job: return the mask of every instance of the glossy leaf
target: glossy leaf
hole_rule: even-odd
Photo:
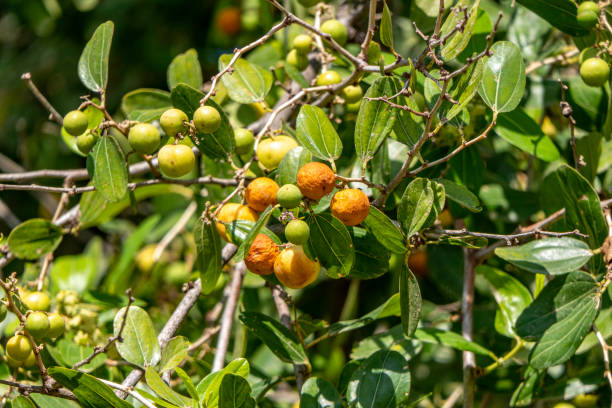
[[[37,408],[79,408],[79,406],[76,402],[69,400],[51,396],[43,394],[31,394],[30,397],[36,404]]]
[[[585,242],[569,237],[560,237],[535,240],[523,245],[511,247],[500,247],[495,250],[495,254],[505,260],[523,269],[531,272],[552,275],[564,274],[575,271],[579,269],[588,262],[593,255]]]
[[[578,24],[576,17],[577,15],[577,8],[575,3],[570,0],[517,0],[517,3],[529,9],[558,29],[572,36],[586,35],[586,30]]]
[[[127,192],[128,176],[126,159],[118,144],[112,136],[104,136],[97,142],[89,156],[93,161],[93,174],[92,178],[93,184],[97,191],[109,202],[116,202],[124,198]]]
[[[391,219],[381,211],[375,207],[371,207],[368,215],[364,221],[365,226],[385,248],[395,253],[401,254],[406,252],[406,246],[403,234]]]
[[[304,349],[296,335],[276,320],[264,314],[255,312],[245,312],[240,315],[240,319],[245,326],[257,337],[279,358],[287,363],[302,364],[306,364],[308,360]]]
[[[422,299],[420,289],[417,281],[413,273],[407,265],[403,265],[402,269],[400,272],[400,281],[399,286],[400,292],[401,318],[403,331],[404,335],[409,337],[412,336],[418,325],[420,319],[422,306]]]
[[[243,241],[240,245],[234,257],[235,260],[240,261],[244,259],[248,252],[256,236],[260,233],[262,229],[266,224],[272,212],[275,207],[269,206],[264,212],[260,214],[259,218],[252,228],[246,236]]]
[[[339,158],[342,151],[342,143],[334,127],[322,109],[318,107],[309,105],[303,105],[300,110],[296,120],[296,137],[298,141],[316,157],[330,161]]]
[[[425,125],[425,122],[423,117],[414,114],[406,110],[401,110],[397,113],[393,131],[393,133],[398,141],[405,144],[411,148],[415,145],[423,133]],[[406,98],[401,95],[398,98],[398,103],[407,106],[413,110],[418,111],[419,107],[412,96],[407,98]]]
[[[218,404],[219,408],[238,408],[250,406],[251,402],[251,388],[247,380],[240,376],[228,373],[222,379],[219,391],[219,400]],[[253,401],[251,406],[255,406],[254,401]]]
[[[113,22],[107,21],[98,27],[84,48],[80,57],[78,65],[78,76],[82,83],[90,90],[94,92],[103,93],[106,88],[108,80],[108,66],[110,50],[114,28]]]
[[[297,181],[297,173],[302,166],[312,160],[312,155],[309,151],[302,147],[298,146],[287,153],[280,162],[278,168],[278,180],[280,185],[291,184],[295,184]]]
[[[388,250],[377,240],[373,234],[364,228],[358,227],[350,227],[348,228],[355,250],[355,259],[350,274],[351,278],[356,279],[373,279],[383,275],[389,270],[389,260],[390,254]]]
[[[438,116],[448,121],[465,111],[464,110],[477,93],[483,76],[484,65],[481,59],[468,68],[463,74],[453,81],[448,92],[457,103],[453,103],[449,101],[445,100],[442,104],[438,112]]]
[[[355,260],[355,250],[349,233],[345,225],[330,214],[324,213],[307,217],[306,221],[310,228],[310,235],[307,246],[310,251],[319,261],[326,270],[328,276],[335,278],[339,278],[348,276]]]
[[[310,377],[302,386],[300,398],[300,408],[343,408],[342,398],[333,385],[324,379],[316,377]]]
[[[444,186],[431,180],[423,178],[415,178],[406,188],[401,199],[398,210],[398,220],[402,225],[408,236],[415,234],[420,230],[432,224],[444,205],[445,198],[444,191]]]
[[[436,179],[436,181],[444,186],[446,197],[463,207],[473,212],[480,212],[482,209],[478,197],[464,186],[447,179]]]
[[[478,92],[488,106],[495,112],[509,112],[515,109],[518,105],[524,93],[526,80],[525,69],[525,65],[519,48],[511,42],[506,41],[502,41],[494,44],[491,48],[492,56],[488,58],[485,64],[481,83]]]
[[[233,71],[223,76],[221,80],[227,89],[229,97],[236,102],[246,104],[262,101],[270,90],[273,83],[273,77],[270,71],[264,69],[259,66],[239,57],[233,65]],[[218,67],[220,71],[226,68],[234,54],[224,54],[219,59]]]
[[[111,388],[101,382],[91,375],[67,368],[59,367],[49,367],[48,374],[65,387],[72,391],[83,408],[132,408],[132,405],[121,399],[116,396]]]
[[[444,345],[458,350],[469,351],[482,355],[491,356],[492,352],[477,343],[467,340],[457,333],[433,328],[424,328],[422,329],[417,329],[414,333],[414,338],[427,343]]]
[[[481,0],[472,1],[466,0],[460,0],[455,8],[447,18],[442,26],[440,34],[443,37],[447,36],[459,22],[465,18],[464,13],[460,11],[459,6],[468,8],[471,3],[471,8],[469,8],[469,18],[463,23],[463,30],[455,32],[446,42],[442,47],[440,54],[445,60],[449,60],[458,56],[467,46],[473,33],[474,27],[478,13],[478,8]]]
[[[193,233],[197,249],[197,267],[199,271],[202,284],[202,292],[206,294],[210,293],[215,287],[223,266],[223,262],[221,254],[222,244],[214,222],[200,217],[196,222]]]
[[[125,326],[122,333],[123,341],[116,344],[117,352],[127,361],[142,367],[146,367],[156,364],[160,359],[160,355],[161,351],[153,323],[148,313],[143,309],[137,306],[131,305],[126,315],[126,308],[121,308],[117,313],[114,320],[114,335],[118,335],[120,328],[125,316]]]
[[[220,386],[224,376],[227,374],[233,374],[238,375],[244,378],[247,378],[250,372],[250,367],[248,361],[243,358],[239,358],[230,362],[222,370],[210,373],[199,382],[196,388],[197,393],[199,394],[203,403],[207,407],[212,408],[218,405],[219,392]]]
[[[331,336],[361,328],[379,319],[391,316],[401,316],[400,296],[397,292],[388,299],[388,300],[378,307],[359,318],[351,320],[339,321],[331,325],[329,331]]]
[[[393,29],[391,15],[390,11],[385,1],[383,1],[383,12],[380,25],[380,38],[382,43],[391,49],[393,49]]]
[[[170,339],[162,351],[159,366],[159,372],[171,370],[178,366],[181,362],[189,357],[188,351],[189,343],[185,337],[181,336],[177,336]]]
[[[141,88],[127,93],[123,96],[121,106],[122,111],[127,115],[128,119],[136,121],[149,122],[160,118],[164,111],[172,107],[170,97],[170,93],[162,90],[145,88]]]
[[[172,89],[181,82],[197,89],[201,88],[203,81],[202,73],[200,64],[198,60],[198,55],[196,49],[190,49],[185,52],[176,56],[169,65],[167,72],[168,89]]]
[[[45,219],[39,218],[35,218],[24,222],[19,225],[12,230],[8,237],[8,246],[11,252],[18,258],[33,260],[37,259],[55,250],[59,245],[62,240],[62,228]]]

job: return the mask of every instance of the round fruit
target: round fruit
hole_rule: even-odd
[[[190,172],[193,168],[195,164],[195,155],[189,146],[179,144],[177,145],[165,145],[158,151],[158,160],[159,166],[163,173],[171,177],[180,177]]]
[[[15,360],[22,361],[26,360],[28,356],[32,350],[32,346],[30,342],[26,336],[22,335],[15,335],[7,341],[6,347],[6,351],[8,356]]]
[[[241,31],[241,10],[237,7],[227,7],[219,11],[216,18],[216,22],[217,28],[227,36],[233,36],[237,34]]]
[[[217,109],[213,107],[209,106],[200,106],[194,113],[193,117],[193,121],[195,126],[200,132],[205,133],[212,133],[216,131],[220,126],[221,122],[221,116]]]
[[[22,366],[24,362],[25,361],[19,361],[14,359],[7,355],[6,356],[7,360],[7,364],[12,368],[18,368]]]
[[[70,112],[64,117],[63,122],[63,127],[70,135],[75,136],[81,135],[83,133],[87,130],[88,122],[87,116],[82,112],[78,110],[75,110]]]
[[[598,4],[592,1],[586,1],[584,2],[583,2],[578,6],[577,13],[586,12],[593,12],[597,14],[599,14],[600,10]]]
[[[361,100],[359,100],[353,103],[347,103],[346,106],[346,111],[350,113],[355,113],[359,111],[361,103]]]
[[[147,123],[140,123],[131,127],[128,136],[128,140],[131,147],[137,152],[143,154],[152,154],[159,146],[161,139],[160,133],[154,125]]]
[[[157,245],[155,244],[149,244],[144,247],[136,254],[135,261],[136,265],[140,271],[146,273],[152,270],[154,263],[154,255]]]
[[[57,338],[63,334],[65,330],[65,323],[64,318],[60,315],[56,313],[52,313],[48,315],[49,324],[49,328],[47,332],[47,337],[53,339]]]
[[[79,151],[84,154],[88,154],[94,146],[98,138],[94,133],[89,131],[83,133],[76,137],[76,145]]]
[[[597,87],[601,86],[608,80],[610,73],[610,69],[608,64],[603,60],[599,58],[589,58],[581,64],[580,69],[580,74],[585,83],[590,86]]]
[[[277,194],[279,187],[275,181],[266,177],[260,177],[251,181],[248,185],[245,191],[245,199],[249,207],[254,210],[260,212],[264,211],[268,206],[277,204]]]
[[[35,355],[32,351],[23,363],[24,366],[28,368],[33,367],[36,365],[36,359]]]
[[[347,28],[343,23],[335,19],[331,19],[326,21],[321,25],[320,30],[324,33],[329,34],[339,45],[343,45],[346,43],[348,36]]]
[[[409,257],[408,264],[411,271],[418,277],[426,277],[428,273],[427,260],[427,254],[426,250],[418,250],[411,253]]]
[[[297,185],[304,196],[313,200],[318,200],[332,191],[335,186],[335,175],[331,169],[325,164],[318,162],[310,162],[301,167],[297,174]]]
[[[224,240],[229,242],[231,241],[226,232],[226,227],[223,223],[230,223],[237,220],[246,220],[256,222],[260,216],[257,213],[247,206],[236,203],[226,203],[220,210],[217,216],[218,221],[216,224],[217,231]]]
[[[23,296],[21,300],[24,305],[29,309],[35,311],[48,311],[50,303],[50,299],[48,294],[44,292],[30,292]]]
[[[298,3],[307,8],[311,7],[323,0],[298,0]]]
[[[0,302],[0,322],[4,321],[4,320],[6,317],[8,309],[5,303],[4,302]]]
[[[287,152],[298,146],[297,142],[293,138],[283,135],[282,135],[262,140],[258,145],[257,150],[257,157],[259,161],[266,169],[271,170],[277,168],[280,162]]]
[[[375,41],[371,41],[367,49],[367,60],[369,64],[378,64],[381,54],[381,49],[380,45],[376,42]]]
[[[593,394],[579,394],[574,398],[572,402],[579,408],[589,408],[597,406],[598,396]]]
[[[356,189],[346,189],[338,192],[333,196],[330,206],[332,214],[344,224],[348,226],[354,226],[363,222],[369,213],[370,205],[368,198],[363,191]]]
[[[574,405],[566,402],[562,402],[555,404],[553,408],[576,408]]]
[[[186,113],[179,109],[172,108],[165,111],[161,116],[160,120],[160,124],[162,128],[167,135],[171,137],[175,137],[179,133],[184,131],[185,127],[185,123],[188,119]]]
[[[302,246],[292,246],[280,252],[274,264],[274,272],[279,281],[285,286],[294,289],[303,288],[316,280],[320,270],[320,265],[318,261],[314,261],[307,257],[303,250]]]
[[[293,47],[298,54],[305,55],[309,53],[312,47],[312,39],[309,35],[305,34],[298,34],[294,39],[292,43]]]
[[[305,244],[308,240],[310,234],[310,230],[308,225],[305,221],[296,219],[291,221],[286,225],[285,230],[285,236],[290,243],[297,245],[301,245]]]
[[[349,85],[342,90],[342,95],[348,104],[353,103],[359,101],[362,97],[363,96],[363,92],[360,86],[358,85]]]
[[[279,250],[275,242],[265,234],[258,234],[251,245],[249,251],[244,259],[244,261],[249,271],[259,275],[268,275],[274,272],[275,261],[279,253]]]
[[[577,15],[577,21],[580,26],[586,29],[590,29],[592,28],[597,24],[599,16],[598,13],[597,13],[590,11],[586,11],[584,12],[579,12]]]
[[[45,336],[49,330],[50,324],[49,320],[47,316],[44,312],[33,312],[28,314],[25,325],[26,330],[35,338],[41,338]]]
[[[286,59],[287,63],[295,67],[300,71],[304,70],[308,67],[309,63],[307,56],[302,54],[298,53],[296,49],[293,49],[287,54]]]
[[[341,76],[335,71],[329,70],[327,71],[322,73],[317,77],[316,84],[318,86],[322,86],[333,85],[341,82],[342,80]]]
[[[234,130],[235,145],[235,149],[236,153],[241,155],[246,154],[252,151],[253,146],[254,142],[254,136],[252,131],[248,129],[244,128],[239,128]]]
[[[277,200],[280,205],[284,208],[288,209],[292,209],[297,208],[300,204],[302,200],[303,196],[300,190],[296,185],[292,184],[288,184],[281,186],[277,193]]]

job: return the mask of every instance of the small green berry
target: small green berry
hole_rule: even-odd
[[[69,134],[73,136],[77,136],[83,133],[87,130],[88,122],[87,116],[82,112],[78,110],[75,110],[70,112],[64,117],[63,122],[63,127]]]
[[[248,129],[244,128],[238,128],[234,130],[235,146],[235,150],[237,154],[242,155],[247,153],[252,152],[254,143],[254,136],[252,131]]]
[[[160,125],[166,134],[171,137],[175,137],[179,133],[184,131],[185,127],[185,123],[188,119],[186,113],[179,109],[173,108],[167,110],[161,115],[160,120]]]
[[[217,109],[213,107],[209,106],[200,106],[195,112],[193,116],[193,121],[195,126],[200,132],[209,134],[214,132],[220,127],[221,121],[221,116]]]
[[[316,82],[317,86],[321,86],[332,85],[339,83],[343,80],[342,79],[338,73],[336,71],[328,70],[328,71],[321,73],[317,78]]]
[[[345,44],[347,40],[348,36],[347,28],[343,23],[335,19],[331,19],[326,21],[321,25],[320,30],[324,33],[328,34],[341,46]]]
[[[369,64],[378,64],[381,54],[381,49],[380,45],[376,42],[375,41],[371,41],[367,49],[367,60]]]
[[[25,327],[28,332],[35,338],[43,338],[47,333],[49,329],[50,325],[49,320],[46,314],[38,311],[29,313],[26,319]]]
[[[29,340],[26,336],[22,335],[15,335],[7,341],[6,349],[7,355],[13,359],[19,361],[25,361],[32,350],[32,346]]]
[[[35,355],[32,351],[23,363],[24,367],[28,368],[33,367],[36,365],[36,359]]]
[[[362,98],[363,94],[363,92],[360,86],[358,85],[349,85],[342,90],[342,95],[347,103],[353,103],[358,101]]]
[[[148,123],[140,123],[131,127],[128,136],[128,140],[131,147],[137,152],[143,154],[150,154],[156,151],[161,141],[161,137],[159,132],[156,127]]]
[[[296,185],[292,184],[285,184],[278,189],[277,196],[277,200],[280,205],[284,208],[288,209],[292,209],[297,208],[300,204],[302,200],[303,196],[300,190]]]
[[[44,292],[31,292],[24,295],[21,300],[24,305],[29,309],[35,311],[48,311],[50,303],[50,299],[48,294]]]
[[[4,321],[4,320],[6,317],[8,309],[5,303],[4,302],[0,302],[0,322]]]
[[[293,41],[293,47],[299,54],[304,55],[308,54],[312,48],[312,39],[309,35],[305,34],[300,34],[295,37]]]
[[[97,135],[90,131],[88,131],[76,137],[76,145],[79,151],[85,155],[89,153],[93,148],[98,139]]]
[[[60,336],[64,333],[65,329],[65,323],[64,318],[60,315],[56,313],[52,313],[48,315],[49,324],[49,328],[47,332],[47,337],[54,339]]]
[[[308,240],[310,234],[310,230],[308,225],[305,221],[301,220],[292,220],[286,225],[285,230],[285,236],[289,242],[295,245],[301,245],[305,244]]]
[[[595,87],[599,87],[603,85],[608,79],[610,75],[610,69],[608,64],[603,60],[599,58],[589,58],[581,64],[580,69],[580,74],[585,83],[590,86]]]
[[[305,55],[298,53],[294,48],[288,52],[286,59],[287,63],[295,67],[300,71],[302,71],[308,67],[309,63],[308,59]]]
[[[163,173],[171,177],[180,177],[185,175],[191,171],[195,164],[195,155],[189,146],[180,144],[176,145],[166,145],[161,148],[158,153],[158,160],[159,166]]]
[[[597,23],[599,16],[600,10],[598,5],[594,2],[590,1],[587,1],[580,4],[577,10],[577,21],[580,26],[586,29],[590,29],[594,27]]]

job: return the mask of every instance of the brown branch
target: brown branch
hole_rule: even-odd
[[[586,165],[582,157],[578,155],[576,144],[575,133],[575,126],[576,122],[572,115],[573,110],[570,104],[566,100],[566,91],[568,88],[559,78],[559,82],[561,89],[561,99],[560,106],[562,114],[568,119],[568,123],[570,130],[570,144],[572,151],[574,162],[574,168],[578,169],[582,166]]]
[[[438,239],[443,236],[474,237],[478,237],[499,240],[503,240],[508,246],[522,238],[542,236],[556,237],[573,236],[578,236],[582,238],[587,238],[588,236],[577,230],[562,232],[545,231],[540,229],[536,229],[507,235],[490,233],[476,232],[469,231],[466,229],[455,230],[437,229],[426,231],[422,234],[428,238]]]
[[[63,118],[40,91],[33,82],[31,78],[31,73],[27,72],[21,75],[21,79],[25,82],[28,87],[37,100],[48,110],[50,114],[49,117],[55,121],[61,126],[63,126]]]
[[[475,263],[472,250],[464,248],[464,273],[461,314],[462,328],[462,335],[467,341],[472,341],[473,323],[474,290],[475,272]],[[463,351],[463,408],[474,408],[475,373],[476,365],[474,353],[469,351]]]
[[[34,393],[40,394],[44,394],[74,401],[78,401],[76,397],[70,390],[63,388],[58,388],[49,390],[42,386],[33,385],[20,383],[18,382],[0,379],[0,384],[6,385],[10,387],[16,388],[22,395],[27,396]]]
[[[573,57],[579,54],[580,50],[576,47],[572,47],[571,49],[561,54],[545,58],[539,61],[535,61],[529,64],[526,68],[526,74],[529,74],[534,71],[542,67],[542,66],[549,65],[561,62],[564,63],[568,63],[568,59]]]

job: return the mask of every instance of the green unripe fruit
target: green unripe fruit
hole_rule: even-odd
[[[577,9],[577,13],[586,12],[588,11],[593,12],[599,14],[600,10],[600,9],[597,3],[592,1],[585,1],[580,4]]]
[[[589,58],[581,64],[580,69],[580,74],[585,83],[590,86],[597,87],[601,86],[608,80],[610,73],[610,69],[608,64],[603,60],[599,58]]]
[[[599,15],[596,13],[589,11],[584,11],[586,12],[581,12],[577,14],[577,21],[580,26],[586,29],[590,29],[592,28],[597,24]]]
[[[24,367],[29,368],[34,367],[36,364],[36,359],[35,355],[32,351],[23,363]]]
[[[553,408],[576,408],[574,405],[566,402],[562,402],[555,404]]]
[[[70,135],[75,136],[81,135],[83,133],[87,130],[88,122],[87,116],[82,112],[78,110],[75,110],[70,112],[64,117],[63,122],[63,127]]]
[[[309,35],[305,34],[300,34],[295,37],[292,44],[297,53],[304,55],[308,54],[311,50],[312,46],[312,39]]]
[[[166,134],[171,137],[175,137],[179,133],[184,131],[185,127],[185,123],[188,119],[186,113],[179,109],[173,108],[167,110],[161,115],[160,120],[160,125]]]
[[[304,55],[299,53],[294,49],[293,49],[287,54],[286,59],[287,63],[295,67],[300,71],[302,71],[308,67],[309,62],[308,58]]]
[[[151,154],[158,148],[161,140],[160,134],[156,127],[148,123],[140,123],[131,127],[128,136],[128,141],[131,147],[137,152],[143,154]]]
[[[4,320],[6,317],[8,309],[7,308],[6,304],[2,302],[0,302],[0,322],[4,321]]]
[[[593,394],[580,394],[575,397],[574,398],[572,402],[579,408],[590,408],[595,407],[597,406],[598,396]]]
[[[323,0],[298,0],[298,3],[304,7],[308,7],[306,8],[312,7],[321,1]]]
[[[220,127],[221,121],[221,116],[217,109],[213,107],[209,106],[200,106],[195,112],[193,116],[193,121],[195,126],[200,132],[205,133],[213,133]]]
[[[165,145],[159,150],[158,159],[159,166],[163,173],[171,177],[180,177],[190,172],[193,168],[195,164],[195,156],[191,148],[185,145],[180,144],[176,145]]]
[[[347,103],[346,106],[346,111],[350,113],[355,113],[359,111],[361,100],[358,100],[358,101],[351,103]]]
[[[33,312],[28,314],[25,325],[26,330],[35,338],[43,338],[47,333],[49,329],[50,325],[49,320],[47,316],[44,312]]]
[[[349,85],[342,90],[342,95],[347,103],[353,103],[358,101],[362,98],[363,94],[363,92],[360,86],[358,85]]]
[[[76,137],[76,145],[79,151],[84,154],[88,154],[91,151],[98,139],[97,135],[91,132],[86,132]]]
[[[301,220],[292,220],[286,225],[285,230],[285,236],[289,242],[295,245],[301,245],[305,244],[308,240],[310,234],[310,230],[308,225],[305,221]]]
[[[597,55],[598,50],[595,48],[589,47],[582,50],[579,56],[579,63],[581,64],[588,59],[596,57]]]
[[[320,30],[324,33],[329,34],[339,45],[343,45],[346,43],[348,36],[347,28],[343,23],[335,19],[331,19],[326,21],[321,25]]]
[[[23,361],[19,361],[14,359],[8,355],[6,355],[7,360],[7,364],[12,368],[18,368],[22,366],[24,362]]]
[[[29,309],[33,311],[48,311],[50,303],[50,299],[48,294],[44,292],[30,292],[23,296],[21,300],[24,305]]]
[[[415,92],[410,96],[416,104],[419,111],[422,112],[424,111],[426,106],[426,102],[424,96],[419,92]]]
[[[380,45],[376,42],[375,41],[371,41],[368,46],[367,51],[367,60],[369,64],[378,64],[378,62],[381,56],[381,49]]]
[[[164,273],[164,280],[168,283],[174,285],[181,284],[185,283],[189,281],[190,273],[185,263],[181,262],[176,262],[169,265],[166,269]]]
[[[64,319],[61,315],[54,313],[48,315],[49,327],[47,333],[47,337],[54,339],[60,337],[64,333],[65,329],[65,323]]]
[[[7,341],[6,350],[8,356],[13,359],[18,361],[22,361],[26,360],[32,350],[32,346],[30,342],[26,336],[22,335],[15,335]]]
[[[284,208],[289,209],[297,208],[300,204],[302,200],[303,196],[299,188],[294,184],[286,184],[279,188],[277,195],[277,200],[280,205]]]
[[[329,70],[327,71],[322,73],[318,76],[316,81],[316,85],[319,86],[333,85],[341,82],[342,80],[341,76],[335,71]]]
[[[235,145],[235,149],[236,153],[241,155],[249,153],[253,150],[254,140],[254,136],[252,131],[248,129],[244,128],[239,128],[234,130]]]

